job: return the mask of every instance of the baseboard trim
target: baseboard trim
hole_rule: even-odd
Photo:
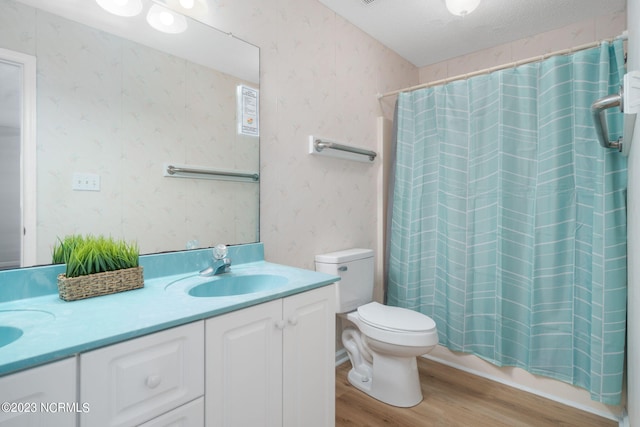
[[[342,348],[343,349],[338,350],[335,355],[335,361],[336,367],[339,366],[349,360],[348,357],[348,353],[347,355],[346,349]]]
[[[627,410],[623,410],[623,413],[619,422],[619,427],[630,427],[630,423],[628,415],[626,411]]]

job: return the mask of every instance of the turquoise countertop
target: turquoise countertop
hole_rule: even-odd
[[[265,302],[334,283],[339,277],[263,261],[261,244],[230,247],[230,255],[234,261],[229,274],[270,274],[287,277],[287,282],[271,290],[225,297],[192,297],[186,290],[205,280],[196,273],[207,265],[210,250],[156,255],[141,258],[145,276],[145,288],[115,294],[68,302],[59,299],[56,288],[52,293],[51,277],[56,277],[61,266],[43,267],[53,270],[48,272],[25,269],[25,274],[39,277],[34,297],[2,297],[3,292],[16,294],[6,288],[12,286],[11,281],[19,281],[13,273],[0,277],[0,326],[16,326],[24,331],[19,339],[0,348],[0,376],[125,340]]]

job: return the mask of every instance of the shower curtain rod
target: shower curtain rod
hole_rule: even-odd
[[[522,65],[541,61],[554,56],[565,55],[599,46],[602,42],[609,42],[620,39],[627,40],[627,31],[622,34],[613,38],[581,45],[567,49],[557,51],[505,64],[455,76],[417,85],[376,95],[379,100],[386,97],[396,95],[403,92],[409,92],[425,88],[442,85],[455,81],[463,80],[480,75],[486,74]]]

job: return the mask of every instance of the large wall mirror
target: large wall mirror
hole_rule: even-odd
[[[5,163],[10,151],[15,161],[7,168],[14,178],[3,178],[0,188],[3,210],[0,227],[0,268],[48,264],[51,259],[51,249],[56,240],[72,233],[101,234],[138,242],[142,254],[207,247],[220,243],[237,244],[259,242],[259,144],[257,110],[248,131],[241,124],[244,108],[255,109],[255,105],[244,105],[238,87],[256,94],[259,89],[259,49],[191,18],[185,18],[186,29],[178,34],[162,33],[148,25],[146,17],[151,7],[166,4],[163,0],[142,0],[142,10],[135,18],[110,15],[93,0],[0,0],[0,49],[36,58],[34,170],[24,165],[19,144],[30,144],[16,136],[25,134],[19,114],[11,114],[16,123],[0,122],[0,152]],[[166,174],[167,165],[255,174],[254,180],[186,174],[179,178]],[[23,205],[32,196],[33,225],[29,227],[29,212],[15,210],[16,199]],[[14,90],[3,85],[11,80],[8,76],[0,87],[0,95],[15,102]],[[24,181],[35,175],[34,194],[28,194]],[[0,72],[15,79],[15,68],[0,68]],[[28,250],[15,260],[24,246]],[[8,210],[9,200],[15,209]]]

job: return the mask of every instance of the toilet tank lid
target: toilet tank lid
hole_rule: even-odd
[[[361,259],[369,258],[373,257],[373,250],[370,249],[355,248],[318,255],[315,256],[315,262],[334,264],[344,263]]]

